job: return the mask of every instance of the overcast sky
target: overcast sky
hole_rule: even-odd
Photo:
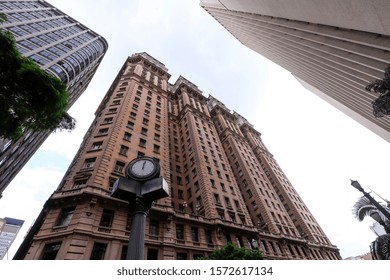
[[[127,57],[135,53],[146,52],[165,64],[172,76],[169,82],[174,83],[180,74],[198,86],[205,96],[211,95],[223,102],[226,106],[242,115],[260,131],[264,142],[333,244],[339,248],[343,258],[369,253],[369,244],[376,238],[369,228],[372,221],[368,218],[363,222],[356,221],[350,209],[360,196],[359,192],[350,186],[350,179],[358,180],[364,187],[368,186],[384,197],[390,198],[388,183],[388,160],[390,156],[390,144],[377,136],[302,87],[291,74],[241,44],[200,7],[198,0],[81,0],[51,0],[47,1],[107,39],[109,46],[108,52],[87,90],[71,109],[70,114],[78,120],[77,127],[73,132],[54,132],[7,188],[0,200],[0,218],[5,216],[26,220],[24,226],[9,253],[10,260],[41,209],[44,203],[56,188],[79,147],[83,136],[93,119],[95,110]]]

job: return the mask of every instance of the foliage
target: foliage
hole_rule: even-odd
[[[385,69],[384,77],[381,81],[377,79],[366,86],[365,89],[369,91],[373,91],[380,94],[378,98],[372,102],[373,108],[373,113],[375,117],[382,117],[386,115],[390,115],[390,66]]]
[[[373,113],[375,117],[382,117],[388,115],[390,115],[390,94],[382,94],[376,99],[372,102],[373,109]]]
[[[215,250],[210,254],[206,257],[199,259],[208,260],[262,260],[263,258],[261,252],[255,249],[249,250],[250,249],[241,248],[237,247],[230,242],[224,246],[220,248]]]
[[[39,131],[61,129],[72,130],[75,126],[75,120],[65,112],[68,96],[66,89],[66,85],[59,79],[49,74],[40,68],[36,63],[29,59],[21,56],[16,47],[15,39],[11,33],[0,29],[0,137],[11,139],[15,140],[22,136],[24,131],[28,130]]]

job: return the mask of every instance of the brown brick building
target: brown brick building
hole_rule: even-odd
[[[144,155],[153,157],[160,162],[162,174],[171,186],[171,195],[154,203],[147,219],[145,243],[145,259],[191,259],[205,255],[230,241],[239,246],[249,248],[258,247],[267,259],[341,259],[338,249],[331,243],[263,143],[260,135],[246,119],[228,109],[219,101],[211,96],[205,97],[196,85],[180,76],[174,84],[169,83],[170,74],[164,65],[146,53],[138,53],[128,58],[96,111],[96,117],[85,136],[80,148],[58,188],[46,203],[37,221],[16,254],[14,259],[123,259],[126,254],[131,222],[127,203],[110,196],[114,182],[123,175],[126,164],[134,158]]]

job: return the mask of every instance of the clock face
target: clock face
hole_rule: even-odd
[[[131,162],[130,163],[128,169],[128,176],[131,178],[138,180],[146,180],[151,178],[158,174],[159,170],[159,167],[157,163],[152,158],[148,158],[144,157],[146,158],[140,158],[136,159]]]

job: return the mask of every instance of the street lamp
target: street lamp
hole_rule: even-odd
[[[358,181],[352,180],[351,181],[351,185],[358,190],[363,193],[363,194],[378,210],[379,211],[390,221],[390,213],[380,204],[368,193],[365,191]],[[377,221],[382,224],[379,215],[371,215],[371,217]],[[389,233],[390,231],[389,226],[386,225],[384,226],[387,233]]]
[[[159,177],[160,171],[159,163],[153,158],[149,157],[141,157],[133,160],[129,163],[126,169],[126,174],[127,178],[122,177],[117,180],[114,184],[111,196],[119,199],[128,201],[130,209],[133,213],[133,218],[131,228],[126,259],[129,260],[144,260],[144,255],[145,231],[146,217],[153,201],[169,196],[169,186],[163,177]]]

